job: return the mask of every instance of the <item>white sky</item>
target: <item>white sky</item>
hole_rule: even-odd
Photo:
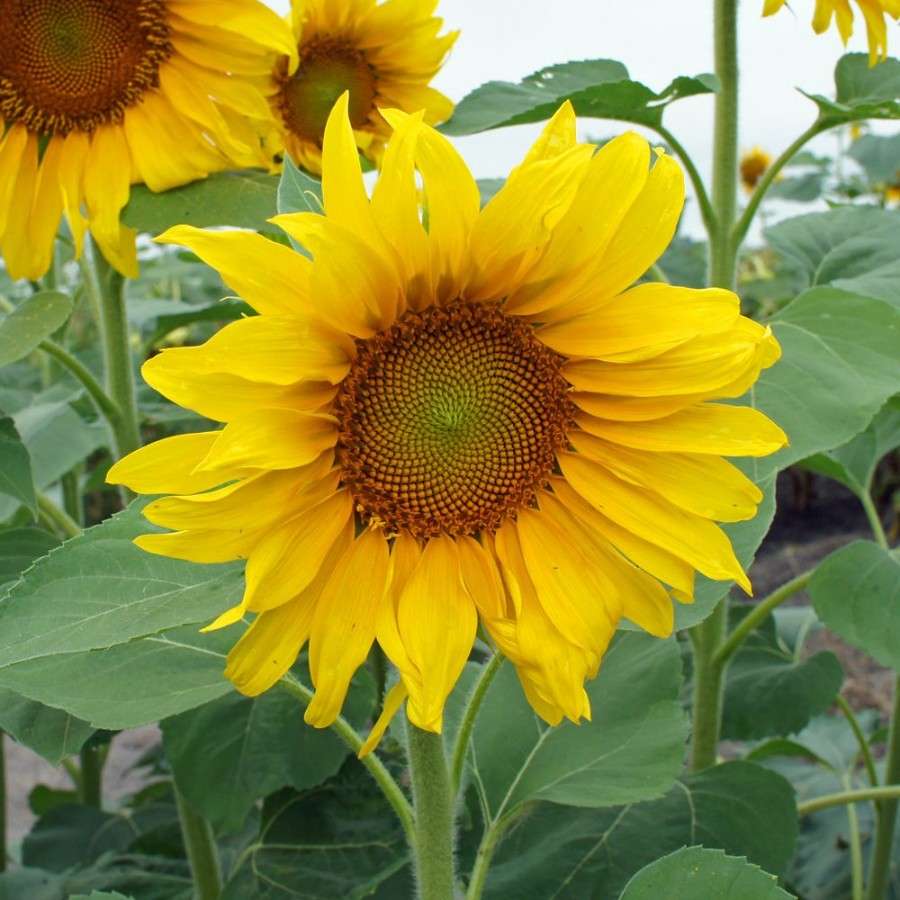
[[[623,61],[632,77],[658,92],[677,76],[713,71],[712,0],[440,0],[437,12],[445,21],[445,30],[458,29],[461,33],[450,57],[433,84],[456,101],[487,80],[518,80],[538,68],[575,59],[606,58]],[[814,120],[817,107],[794,89],[833,96],[833,66],[845,50],[835,29],[815,36],[810,23],[815,0],[795,0],[774,16],[761,19],[762,0],[744,0],[740,5],[740,59],[742,84],[741,147],[747,149],[757,144],[775,156]],[[536,126],[519,126],[454,140],[476,177],[504,177],[521,158],[537,131]],[[712,95],[704,95],[679,101],[666,112],[665,123],[690,153],[708,182],[711,155]],[[624,123],[583,119],[580,137],[606,137],[628,128]],[[867,52],[864,23],[857,9],[855,31],[847,50]],[[889,53],[900,56],[900,29],[889,24]],[[699,234],[699,216],[689,206],[684,225],[690,233]],[[812,147],[834,153],[837,137],[825,134]],[[288,0],[269,0],[278,11],[287,10]]]

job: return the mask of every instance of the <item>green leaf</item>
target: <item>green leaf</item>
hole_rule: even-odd
[[[451,135],[465,135],[505,126],[547,120],[554,114],[564,100],[569,99],[580,116],[623,120],[653,127],[661,124],[665,107],[681,98],[717,91],[719,81],[711,74],[677,78],[658,94],[639,82],[631,81],[624,65],[614,60],[597,59],[571,62],[542,69],[526,77],[517,84],[506,82],[490,82],[474,90],[457,105],[452,116],[439,130]]]
[[[844,673],[840,661],[833,653],[823,651],[799,660],[781,649],[774,638],[768,639],[757,634],[754,642],[749,641],[739,650],[727,671],[722,722],[722,738],[734,740],[754,740],[773,735],[791,734],[805,727],[812,717],[826,711],[843,684]]]
[[[38,488],[44,488],[52,484],[89,455],[105,444],[107,437],[106,429],[100,424],[86,422],[75,411],[68,401],[41,401],[16,412],[13,418],[31,457],[35,483]]]
[[[742,856],[767,871],[781,877],[793,855],[797,831],[796,809],[793,789],[783,777],[751,763],[730,762],[682,779],[661,799],[609,809],[577,809],[540,803],[522,817],[500,845],[488,874],[485,895],[486,900],[545,900],[549,897],[617,897],[631,876],[648,864],[689,844],[718,848],[733,856]]]
[[[838,61],[835,71],[836,97],[833,101],[821,95],[802,92],[819,106],[819,123],[825,129],[844,123],[866,119],[900,119],[900,61],[889,58],[870,68],[867,54],[855,53],[845,55]]]
[[[861,649],[880,663],[900,671],[900,559],[875,543],[858,541],[842,548],[829,556],[815,570],[808,588],[815,610],[826,626],[845,640]]]
[[[22,843],[22,863],[27,866],[59,873],[95,861],[105,853],[118,852],[127,848],[134,836],[134,832],[124,818],[89,806],[71,804],[55,807],[42,817]]]
[[[618,637],[607,652],[597,678],[586,685],[592,708],[592,723],[577,725],[568,722],[554,728],[542,724],[528,707],[513,666],[504,666],[489,688],[473,733],[470,764],[473,779],[492,818],[504,818],[526,803],[541,800],[577,806],[608,806],[659,796],[669,788],[682,766],[687,726],[678,699],[680,683],[680,661],[675,643],[632,632]]]
[[[0,493],[12,498],[29,509],[33,515],[37,516],[37,505],[30,456],[11,418],[0,418]]]
[[[223,633],[200,635],[198,625],[206,624],[242,595],[242,564],[198,565],[149,554],[132,545],[135,536],[155,529],[144,521],[139,511],[147,501],[139,501],[124,512],[72,540],[37,563],[0,603],[0,685],[39,701],[65,710],[100,727],[115,729],[134,726],[183,711],[227,693],[231,687],[222,675],[225,655],[240,634],[240,626]]]
[[[321,181],[310,176],[295,165],[289,156],[285,156],[283,171],[279,181],[277,193],[277,210],[279,214],[284,214],[300,212],[310,212],[321,213],[323,208]]]
[[[34,527],[25,527],[0,531],[0,598],[4,593],[4,588],[18,580],[22,573],[29,568],[35,560],[59,546],[60,542],[55,536],[42,529]]]
[[[0,728],[21,744],[29,748],[55,766],[70,756],[78,752],[95,730],[88,724],[61,710],[45,706],[0,687]]]
[[[0,367],[10,364],[28,355],[46,338],[63,325],[71,315],[73,300],[68,295],[54,291],[42,291],[27,298],[12,312],[0,319]]]
[[[409,853],[403,830],[368,773],[358,761],[350,759],[337,777],[321,787],[299,793],[287,790],[270,797],[266,805],[270,813],[260,837],[241,858],[241,865],[226,886],[221,900],[296,900],[301,897],[319,900],[361,900],[376,893],[388,900],[415,896],[408,870]],[[393,887],[382,894],[380,890],[385,884]]]
[[[662,896],[669,900],[697,900],[704,897],[722,900],[784,900],[793,896],[778,888],[777,879],[743,859],[728,856],[721,851],[698,847],[691,847],[676,851],[644,868],[630,880],[620,900],[659,900]]]
[[[784,258],[797,273],[802,287],[830,285],[851,292],[880,299],[900,307],[900,262],[897,258],[896,248],[900,242],[900,213],[870,207],[845,207],[822,213],[815,213],[788,219],[766,229],[765,236],[772,248]]]
[[[900,390],[900,311],[885,303],[830,288],[815,288],[801,295],[770,321],[784,354],[773,367],[763,372],[752,391],[753,404],[782,427],[792,444],[774,455],[754,461],[756,477],[785,467],[812,454],[837,447],[866,427],[888,398]]]
[[[278,176],[254,172],[227,172],[212,175],[184,186],[156,194],[141,183],[132,187],[129,201],[123,211],[122,218],[125,225],[157,236],[176,224],[185,224],[201,227],[229,226],[270,232],[276,230],[266,221],[276,214]]]
[[[886,135],[865,134],[854,141],[847,150],[847,155],[854,160],[862,167],[871,183],[889,185],[900,181],[900,134],[886,136]]]
[[[771,184],[766,193],[767,198],[774,198],[798,202],[810,202],[817,199],[821,195],[823,188],[824,175],[820,172],[814,172],[778,180]]]
[[[271,690],[253,699],[233,692],[192,711],[165,720],[162,724],[165,747],[178,788],[192,806],[220,832],[225,833],[237,830],[256,801],[283,787],[292,787],[299,790],[312,787],[335,775],[351,750],[332,731],[312,728],[303,721],[303,708],[294,696],[280,690]],[[364,669],[354,679],[342,714],[359,728],[371,717],[375,694],[373,681]]]
[[[900,398],[893,398],[888,401],[868,427],[845,444],[826,453],[815,455],[803,461],[805,467],[835,479],[862,498],[870,493],[876,468],[885,456],[900,445]]]

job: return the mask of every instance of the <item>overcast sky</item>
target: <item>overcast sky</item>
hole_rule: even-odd
[[[538,68],[574,59],[607,58],[624,62],[633,78],[659,91],[677,76],[713,71],[712,0],[441,0],[437,9],[447,28],[462,32],[446,64],[433,84],[456,101],[487,80],[517,80]],[[833,66],[845,50],[835,29],[815,36],[810,23],[815,0],[795,0],[774,16],[761,19],[762,0],[743,0],[740,5],[740,60],[742,83],[741,147],[759,145],[775,156],[815,118],[816,106],[794,89],[833,95]],[[476,177],[504,177],[519,160],[536,132],[533,126],[520,126],[454,140]],[[667,111],[665,123],[692,155],[707,179],[711,155],[712,98],[708,95],[681,100]],[[610,136],[628,127],[620,123],[584,119],[580,136]],[[864,23],[857,9],[855,32],[847,49],[867,52]],[[900,28],[889,24],[889,53],[900,56]],[[813,147],[833,153],[837,138],[826,134]],[[690,209],[685,224],[696,233],[699,219]],[[287,0],[272,0],[271,5],[283,12],[287,7]]]

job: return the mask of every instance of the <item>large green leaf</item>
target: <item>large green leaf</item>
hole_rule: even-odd
[[[503,667],[486,694],[474,731],[470,759],[471,776],[492,819],[503,820],[524,804],[538,799],[576,806],[608,806],[659,796],[670,787],[682,766],[686,733],[685,719],[678,700],[680,684],[680,659],[674,642],[634,633],[619,636],[605,656],[598,677],[586,686],[592,703],[592,723],[546,727],[529,709],[512,666]]]
[[[816,612],[826,625],[845,640],[860,648],[882,664],[900,671],[900,559],[875,543],[858,541],[838,550],[823,561],[814,572],[808,588]]]
[[[870,207],[844,207],[820,213],[814,213],[785,220],[767,229],[765,235],[770,246],[785,259],[797,273],[801,288],[830,285],[850,292],[872,297],[900,306],[900,264],[896,251],[900,238],[900,216],[897,212]]]
[[[30,456],[11,418],[0,418],[0,493],[27,507],[33,515],[37,516],[37,505]]]
[[[780,877],[793,855],[797,831],[796,810],[793,789],[782,776],[747,762],[730,762],[682,779],[661,799],[608,809],[575,809],[544,803],[538,804],[516,824],[500,846],[488,874],[485,895],[490,900],[545,900],[549,897],[617,898],[631,876],[648,864],[689,844],[721,849],[730,855],[746,857],[750,862]]]
[[[726,673],[722,726],[722,738],[737,740],[754,740],[773,735],[789,735],[805,727],[813,717],[823,712],[833,701],[843,682],[843,668],[835,654],[824,651],[799,660],[780,646],[775,633],[774,622],[770,619],[748,639],[735,656]],[[750,607],[737,607],[731,618],[739,619]]]
[[[803,294],[770,321],[784,354],[774,366],[763,372],[752,391],[753,403],[784,429],[791,443],[789,447],[753,463],[756,477],[783,468],[810,455],[837,447],[866,427],[888,398],[900,390],[900,310],[880,301],[829,288],[815,288]]]
[[[294,696],[279,690],[271,690],[253,699],[232,692],[199,708],[165,720],[162,724],[165,746],[177,786],[189,803],[220,832],[237,831],[256,801],[283,787],[309,788],[336,774],[351,750],[331,731],[312,728],[303,721],[303,710]],[[355,679],[341,714],[359,728],[371,717],[375,694],[373,680],[362,670]]]
[[[0,531],[0,598],[5,592],[5,588],[13,583],[39,558],[59,546],[59,540],[48,532],[36,527],[24,527]]]
[[[198,629],[238,599],[242,591],[242,564],[203,566],[151,555],[131,544],[135,535],[153,530],[140,516],[143,501],[74,539],[38,562],[0,603],[0,685],[33,699],[65,710],[102,728],[125,728],[173,715],[222,695],[231,689],[222,675],[225,655],[240,633],[239,626],[217,634],[201,635]]]
[[[803,462],[806,467],[839,481],[861,498],[865,498],[870,492],[875,471],[880,461],[890,452],[900,445],[900,396],[888,401],[868,427],[845,444],[826,453],[814,455]]]
[[[719,81],[711,74],[677,78],[658,94],[639,82],[630,80],[625,65],[613,60],[597,59],[571,62],[538,70],[516,84],[508,82],[490,82],[474,90],[457,105],[451,118],[440,129],[449,135],[465,135],[505,126],[546,120],[552,116],[564,100],[569,99],[578,115],[627,121],[654,127],[661,124],[664,108],[680,98],[717,91]]]
[[[177,224],[187,224],[199,227],[227,226],[264,231],[276,230],[266,220],[275,215],[279,177],[258,172],[236,173],[231,172],[216,174],[172,190],[156,193],[143,185],[135,185],[131,190],[130,200],[123,211],[122,218],[127,226],[156,235]]]
[[[728,856],[721,851],[698,847],[690,847],[675,852],[649,865],[636,874],[629,882],[620,900],[659,900],[662,896],[669,900],[699,900],[704,897],[720,900],[787,900],[792,896],[778,887],[776,878],[743,859]]]
[[[313,178],[301,170],[286,155],[284,163],[284,168],[279,182],[277,194],[277,210],[279,214],[302,212],[322,213],[322,188],[321,181]]]
[[[871,182],[891,185],[900,180],[900,134],[888,135],[865,134],[855,140],[847,150],[847,155],[858,163],[863,168]]]
[[[64,324],[72,311],[72,298],[65,294],[54,291],[42,291],[31,296],[24,301],[12,312],[0,318],[0,367],[7,365],[31,353],[41,342]]]
[[[819,123],[824,127],[832,127],[843,123],[867,119],[896,119],[900,117],[900,61],[889,58],[875,66],[870,67],[867,54],[856,53],[844,55],[838,62],[835,71],[836,99],[832,100],[817,94],[805,94],[819,106]]]
[[[21,744],[28,747],[53,765],[59,765],[63,760],[79,751],[87,739],[94,733],[94,729],[87,723],[61,710],[46,706],[0,687],[0,728]]]
[[[295,900],[300,897],[321,900],[360,900],[376,893],[387,900],[415,896],[407,868],[409,855],[403,830],[366,770],[354,759],[343,767],[339,776],[323,786],[299,793],[286,790],[271,797],[266,804],[269,814],[259,839],[241,858],[241,864],[226,886],[221,900]],[[383,895],[378,889],[389,883],[393,888]]]

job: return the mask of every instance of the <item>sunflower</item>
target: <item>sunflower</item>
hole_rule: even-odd
[[[869,52],[869,64],[874,65],[887,57],[887,28],[885,20],[886,15],[895,20],[900,19],[900,0],[853,0],[865,19]],[[814,31],[818,34],[825,32],[830,26],[833,18],[845,46],[853,31],[854,12],[848,0],[816,0],[812,24]],[[785,5],[786,0],[765,0],[763,16],[772,15]]]
[[[747,192],[752,192],[762,176],[771,165],[772,159],[770,155],[759,147],[753,147],[753,149],[741,155],[739,167],[740,177],[743,186]]]
[[[274,150],[284,148],[297,165],[320,174],[322,143],[327,118],[340,94],[348,90],[350,119],[359,151],[372,162],[379,162],[391,129],[378,110],[387,107],[408,111],[425,110],[425,122],[432,124],[448,119],[454,107],[451,101],[428,84],[439,70],[458,33],[454,32],[438,36],[443,20],[433,16],[438,0],[389,0],[376,6],[376,0],[292,0],[290,18],[300,65],[294,70],[288,57],[280,60],[273,71],[272,111],[280,127]]]
[[[383,111],[394,130],[370,201],[365,191],[345,93],[327,122],[323,155],[324,213],[278,215],[274,221],[313,255],[311,259],[252,232],[213,233],[178,225],[159,239],[191,248],[259,312],[221,330],[201,347],[168,349],[144,364],[144,379],[172,401],[225,424],[221,430],[169,437],[139,450],[114,466],[108,478],[142,493],[175,494],[147,504],[146,518],[173,531],[142,536],[136,542],[147,551],[200,563],[247,559],[244,599],[208,627],[218,628],[256,614],[228,656],[226,674],[243,693],[257,696],[284,675],[306,643],[315,693],[305,719],[322,728],[337,717],[354,673],[377,641],[400,674],[365,749],[370,749],[404,699],[411,722],[423,729],[440,732],[444,702],[466,662],[479,626],[515,665],[532,708],[550,724],[591,716],[584,680],[593,676],[622,617],[661,637],[673,630],[673,598],[690,603],[696,569],[714,579],[750,584],[718,522],[752,518],[762,494],[725,456],[767,455],[786,444],[784,432],[754,408],[713,401],[741,396],[781,352],[769,330],[739,315],[738,297],[728,291],[635,282],[663,251],[673,234],[685,198],[682,172],[668,156],[652,157],[647,141],[630,132],[600,148],[576,143],[574,111],[565,103],[503,188],[482,210],[473,178],[451,145],[417,114]],[[419,209],[416,167],[424,185],[427,218]]]
[[[170,189],[224,168],[266,165],[265,155],[247,117],[271,121],[264,91],[268,72],[279,53],[296,54],[288,28],[276,14],[255,0],[0,0],[0,248],[11,277],[40,278],[50,266],[55,235],[65,212],[78,256],[87,226],[107,260],[124,274],[137,275],[134,232],[120,224],[120,212],[129,199],[131,183],[144,182],[154,191]]]

